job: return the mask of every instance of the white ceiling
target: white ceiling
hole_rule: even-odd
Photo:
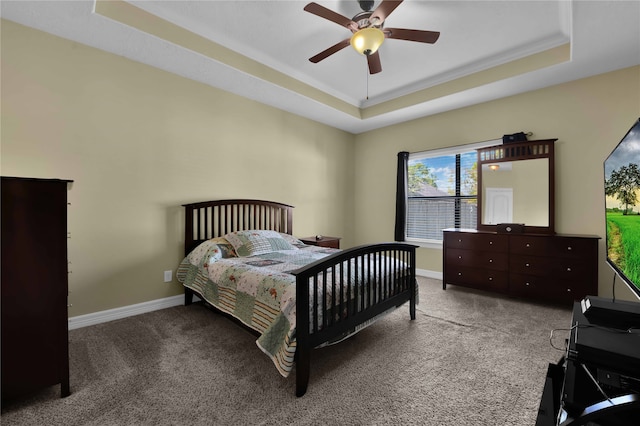
[[[5,1],[0,2],[0,15],[6,19],[132,59],[353,133],[357,133],[420,117],[614,70],[640,64],[640,1],[577,1],[561,0],[539,1],[428,1],[406,0],[386,19],[385,27],[440,31],[441,37],[434,45],[398,40],[386,40],[379,50],[383,72],[369,76],[365,58],[348,47],[314,65],[307,59],[350,35],[348,29],[302,10],[307,1],[128,1],[124,6],[134,6],[204,38],[213,46],[221,45],[251,59],[248,69],[217,54],[210,55],[183,43],[128,22],[124,23],[102,13],[93,0],[73,1]],[[569,43],[570,57],[542,68],[451,88],[448,84]],[[350,18],[361,10],[356,0],[328,1],[316,0],[319,4]]]

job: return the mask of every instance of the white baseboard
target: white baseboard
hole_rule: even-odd
[[[69,330],[85,327],[124,318],[184,304],[184,295],[178,295],[170,297],[136,304],[93,313],[69,318],[68,323]],[[416,269],[416,275],[436,279],[442,279],[442,273],[434,271],[420,269]],[[200,300],[194,294],[194,301]]]
[[[444,273],[435,271],[420,269],[416,269],[416,275],[434,279],[442,280],[443,278],[443,274]]]
[[[69,330],[75,329],[111,321],[141,314],[184,304],[184,294],[170,297],[117,308],[69,318],[68,323]]]

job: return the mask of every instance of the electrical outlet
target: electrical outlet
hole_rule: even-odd
[[[168,271],[164,271],[164,282],[171,282],[172,280],[172,271],[170,270],[166,270]]]

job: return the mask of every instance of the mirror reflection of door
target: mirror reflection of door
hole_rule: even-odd
[[[485,210],[484,215],[485,221],[484,223],[493,225],[503,223],[513,223],[513,188],[485,188]]]

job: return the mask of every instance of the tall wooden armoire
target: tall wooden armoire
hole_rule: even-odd
[[[45,387],[61,384],[61,398],[70,394],[69,375],[67,298],[68,294],[67,225],[67,195],[69,180],[1,177],[1,354],[2,400],[24,395]]]

